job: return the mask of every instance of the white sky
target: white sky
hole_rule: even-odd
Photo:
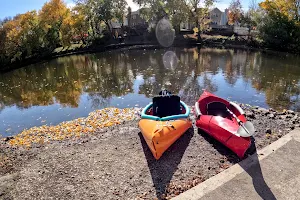
[[[139,9],[138,3],[137,5],[135,2],[134,4],[132,0],[126,0],[129,7],[130,6],[133,12],[134,11],[135,11]],[[75,6],[75,3],[73,1],[69,0],[66,1],[68,7],[71,8]]]
[[[130,6],[133,12],[134,11],[135,11],[139,9],[139,8],[138,4],[132,2],[134,1],[130,0],[126,0],[129,7]]]

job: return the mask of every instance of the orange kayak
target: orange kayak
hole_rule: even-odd
[[[190,120],[186,118],[181,118],[183,119],[179,119],[167,121],[159,121],[148,119],[141,119],[139,122],[139,126],[141,130],[142,134],[154,157],[158,160],[167,149],[182,135],[192,126],[192,124]]]

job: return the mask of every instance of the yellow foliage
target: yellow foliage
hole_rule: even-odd
[[[33,127],[27,131],[26,129],[8,142],[12,146],[30,148],[32,144],[41,144],[48,143],[51,141],[59,141],[67,139],[71,139],[75,137],[80,137],[85,134],[94,134],[98,130],[102,128],[117,125],[122,123],[119,121],[126,121],[134,119],[134,109],[125,108],[127,109],[109,108],[104,109],[95,111],[89,114],[88,118],[82,118],[76,119],[72,121],[62,123],[55,126],[49,126]]]
[[[58,23],[61,24],[68,13],[69,9],[66,7],[65,3],[61,0],[52,0],[49,2],[44,4],[44,5],[39,13],[39,18],[40,16],[41,23],[44,27],[45,28],[50,28],[54,26]]]
[[[299,13],[300,7],[299,0],[267,0],[265,1],[260,3],[259,5],[260,7],[268,12],[274,12],[272,13],[278,12],[286,16],[291,20],[296,19],[296,20],[300,20],[300,11]]]

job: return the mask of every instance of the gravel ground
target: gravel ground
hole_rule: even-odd
[[[237,163],[240,159],[222,145],[194,127],[189,130],[164,153],[160,160],[156,161],[147,146],[138,127],[138,120],[134,119],[111,127],[105,127],[90,135],[86,134],[71,140],[54,141],[40,145],[34,145],[29,149],[12,146],[8,142],[14,138],[4,138],[1,143],[0,158],[0,199],[168,199],[175,196]],[[242,106],[246,111],[247,117],[256,127],[255,145],[259,150],[286,134],[291,130],[299,126],[299,114],[289,111],[277,112],[271,109],[253,108]]]

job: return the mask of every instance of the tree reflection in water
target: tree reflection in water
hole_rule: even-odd
[[[180,95],[182,99],[192,105],[205,89],[227,98],[227,94],[231,93],[232,99],[246,103],[279,109],[288,108],[300,111],[299,99],[300,57],[282,53],[270,54],[240,50],[216,49],[208,48],[204,49],[192,48],[171,48],[171,49],[118,51],[86,55],[77,55],[58,58],[51,61],[26,67],[0,75],[0,112],[11,106],[15,105],[20,109],[27,109],[33,106],[44,106],[58,104],[62,107],[78,107],[83,95],[88,95],[88,105],[94,109],[110,106],[112,101],[118,97],[128,98],[126,95],[131,94],[130,101],[134,101],[142,96],[150,98],[164,88]]]

